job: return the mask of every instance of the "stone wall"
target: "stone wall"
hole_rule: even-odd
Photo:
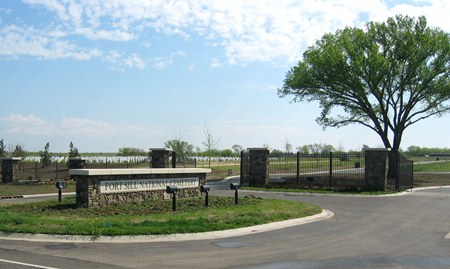
[[[206,173],[177,173],[163,174],[159,173],[155,174],[137,174],[99,175],[74,175],[73,177],[76,181],[76,201],[77,207],[95,207],[120,203],[138,203],[151,200],[164,199],[170,199],[173,195],[166,193],[165,189],[141,191],[133,191],[110,193],[102,193],[100,189],[102,180],[111,182],[118,181],[146,180],[153,179],[157,180],[162,178],[166,179],[173,178],[199,178],[199,186],[182,188],[176,194],[178,198],[197,197],[201,195],[200,190],[200,185],[204,183],[206,179]],[[150,169],[154,171],[158,169]]]

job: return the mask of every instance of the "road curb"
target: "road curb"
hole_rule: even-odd
[[[24,241],[39,242],[44,242],[65,243],[69,242],[76,243],[140,243],[163,242],[186,241],[210,240],[241,236],[260,233],[301,225],[331,218],[335,215],[331,210],[323,209],[321,213],[315,215],[302,218],[294,219],[247,227],[235,229],[220,231],[209,232],[189,234],[152,235],[144,236],[90,236],[68,235],[27,234],[13,233],[6,233],[0,232],[0,240]]]
[[[23,195],[22,199],[23,198],[32,198],[47,197],[58,196],[58,194],[56,193],[48,193],[46,194],[39,194],[27,195]],[[65,192],[67,193],[62,193],[62,196],[67,196],[76,195],[76,192]]]
[[[446,185],[442,186],[436,186],[424,187],[414,188],[413,187],[412,192],[416,191],[427,190],[439,189],[443,189],[450,188],[450,185]]]
[[[411,193],[411,189],[409,189],[409,190],[401,192],[389,194],[366,195],[356,194],[348,194],[328,193],[306,192],[289,192],[271,191],[249,190],[239,190],[242,192],[249,192],[266,193],[271,194],[269,193],[278,194],[283,194],[287,196],[312,196],[339,197],[360,198],[378,198],[395,197],[407,195]]]

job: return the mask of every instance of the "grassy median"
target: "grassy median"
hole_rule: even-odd
[[[238,206],[234,204],[234,198],[210,196],[209,207],[204,208],[204,198],[179,199],[176,212],[172,211],[171,201],[152,201],[136,204],[122,204],[107,206],[99,208],[75,208],[75,197],[64,198],[61,206],[56,200],[22,204],[0,205],[0,232],[79,235],[100,236],[137,235],[151,235],[181,233],[193,233],[231,229],[302,217],[308,216],[320,213],[322,209],[317,206],[297,202],[257,198],[252,196],[240,198]]]

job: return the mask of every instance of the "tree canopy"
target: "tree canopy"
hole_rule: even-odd
[[[292,96],[294,102],[308,101],[306,102],[318,101],[322,112],[316,120],[323,127],[339,127],[354,123],[364,125],[377,133],[383,141],[384,146],[395,150],[399,150],[404,130],[418,121],[434,116],[441,116],[450,110],[450,68],[450,43],[449,34],[439,29],[429,27],[425,17],[414,18],[400,15],[383,22],[368,22],[364,29],[348,27],[333,34],[326,34],[312,46],[307,49],[303,55],[303,59],[286,74],[283,87],[277,91],[280,97]]]
[[[72,142],[72,140],[69,145],[70,150],[69,151],[69,158],[72,158],[79,157],[79,155],[78,148],[73,146],[75,145]]]
[[[5,157],[6,155],[6,151],[3,139],[1,139],[0,142],[0,157]]]
[[[47,142],[44,148],[44,151],[40,151],[40,156],[41,162],[43,166],[44,167],[48,167],[48,166],[51,162],[51,155],[49,151],[49,146],[50,146],[49,142]]]
[[[118,149],[118,155],[121,156],[145,156],[146,154],[145,150],[133,147],[123,147]]]
[[[175,139],[164,142],[165,147],[171,150],[176,152],[178,160],[182,163],[186,161],[188,157],[192,156],[194,152],[194,146],[186,141],[184,141],[180,139]]]

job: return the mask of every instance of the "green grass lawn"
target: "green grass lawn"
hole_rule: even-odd
[[[425,164],[414,164],[414,172],[450,172],[450,162],[446,162],[440,162]]]
[[[58,189],[55,187],[55,183],[37,184],[31,184],[25,183],[17,184],[10,183],[6,184],[0,184],[0,197],[21,195],[40,194],[54,193],[58,193]],[[75,182],[69,182],[68,187],[62,191],[65,192],[75,192]]]
[[[75,208],[75,197],[64,198],[61,208],[56,200],[21,204],[0,205],[0,231],[6,232],[101,236],[134,235],[150,235],[180,233],[193,233],[231,229],[308,216],[320,213],[322,209],[317,206],[297,202],[257,198],[252,196],[239,199],[239,205],[234,205],[234,198],[210,196],[210,207],[204,208],[204,197],[183,199],[179,199],[176,213],[171,210],[171,201],[153,201],[137,204],[121,204],[96,208]]]

